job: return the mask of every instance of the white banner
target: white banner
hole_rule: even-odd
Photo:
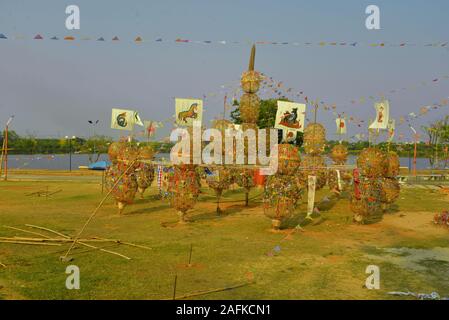
[[[317,177],[315,176],[308,176],[308,202],[307,213],[307,217],[309,217],[313,214],[314,208],[315,199],[316,183]]]
[[[193,126],[193,122],[196,121],[202,122],[203,105],[203,101],[198,99],[184,99],[176,98],[175,102],[176,118],[176,124],[184,126]]]
[[[111,128],[114,129],[125,130],[132,131],[134,127],[134,121],[135,111],[123,109],[117,109],[113,108],[112,111],[111,124]]]
[[[304,130],[305,113],[306,105],[304,104],[295,103],[283,101],[277,101],[277,111],[275,123],[275,128],[284,130],[287,129],[291,131],[296,131],[303,132]]]
[[[376,110],[376,118],[371,124],[368,129],[387,129],[387,128],[389,121],[389,102],[388,100],[384,100],[376,103],[375,102],[374,107]]]

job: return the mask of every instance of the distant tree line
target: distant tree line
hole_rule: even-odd
[[[114,140],[110,137],[98,135],[88,138],[78,138],[73,139],[59,138],[38,138],[31,136],[20,136],[14,131],[8,131],[8,153],[13,154],[65,154],[70,152],[75,153],[88,154],[90,159],[92,162],[97,161],[100,155],[107,152],[109,145]],[[141,142],[141,144],[150,144],[159,152],[163,153],[170,152],[172,145],[171,143],[167,143],[153,141],[149,142]],[[4,132],[0,132],[0,145],[3,145]]]

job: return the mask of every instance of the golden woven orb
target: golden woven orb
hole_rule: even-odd
[[[259,72],[254,70],[255,59],[255,55],[256,51],[255,46],[253,45],[250,58],[248,71],[247,71],[242,74],[241,81],[241,86],[244,92],[249,93],[257,93],[260,87],[261,79],[262,81],[262,76]]]
[[[387,158],[384,152],[377,148],[373,147],[369,147],[362,151],[357,159],[357,165],[360,169],[361,175],[370,178],[379,178],[385,176],[387,172],[388,168]]]
[[[332,148],[330,157],[334,162],[334,163],[338,165],[342,165],[345,164],[348,158],[348,149],[345,145],[341,144],[337,144]]]
[[[304,148],[306,153],[312,155],[317,155],[322,154],[325,148],[326,138],[326,131],[323,125],[318,123],[309,123],[304,130]]]
[[[258,118],[259,114],[260,104],[260,100],[256,93],[259,89],[262,78],[259,72],[254,70],[256,49],[253,44],[249,64],[248,71],[244,72],[241,79],[241,84],[242,88],[245,93],[240,100],[240,106],[239,106],[241,118],[243,123],[257,123]]]
[[[301,159],[299,153],[299,149],[293,145],[287,144],[278,144],[278,173],[285,175],[291,175],[295,174],[297,170],[301,163]]]

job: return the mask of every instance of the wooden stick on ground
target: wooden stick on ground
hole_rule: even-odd
[[[20,231],[22,232],[31,234],[41,236],[41,237],[49,239],[50,237],[47,236],[43,234],[39,233],[26,230],[14,227],[4,225],[3,227],[14,230]]]
[[[202,295],[219,292],[230,290],[246,286],[252,284],[252,282],[247,282],[249,283],[243,283],[238,285],[227,287],[209,290],[205,291],[201,291],[194,293],[188,294],[181,296],[176,297],[176,300],[189,298]],[[163,299],[166,300],[173,300],[175,299],[174,297],[170,299]]]
[[[114,242],[120,244],[131,246],[144,249],[151,250],[152,250],[152,248],[127,242],[124,242],[120,240],[112,239],[106,239],[98,237],[94,237],[91,241]],[[26,224],[26,226],[43,230],[56,234],[62,237],[71,241],[73,241],[73,238],[54,230],[35,225]],[[82,239],[82,241],[90,241],[90,239]],[[96,249],[100,249],[95,247],[94,247]]]
[[[51,229],[34,225],[28,224],[24,224],[29,227],[38,229],[43,230],[48,232],[53,233],[67,239],[70,239],[70,237],[59,232]]]
[[[76,242],[87,247],[98,250],[104,252],[119,256],[127,260],[131,260],[132,259],[128,257],[119,253],[108,250],[93,246],[89,244],[79,241]]]
[[[136,163],[137,159],[135,159],[117,180],[105,196],[94,210],[83,226],[79,232],[75,237],[72,244],[71,245],[68,250],[62,258],[63,259],[67,259],[68,255],[75,245],[78,239],[84,231],[87,226],[96,214],[106,200],[119,183],[121,180],[128,172],[133,166]]]
[[[16,237],[0,237],[0,240],[8,240],[19,241],[40,242],[65,242],[65,243],[73,241],[72,239],[58,238],[36,238],[20,237],[14,236]],[[111,240],[91,239],[79,239],[79,241],[86,242],[103,242],[101,243],[108,242],[113,242],[119,244],[118,240]]]
[[[148,250],[152,250],[152,248],[150,247],[145,246],[123,241],[118,239],[106,239],[98,237],[93,237],[93,239],[96,239],[101,240],[106,242],[108,241],[118,243],[116,244],[121,244],[130,246],[134,247]]]
[[[18,241],[6,240],[0,240],[0,243],[5,243],[18,244],[33,245],[37,245],[54,246],[61,246],[61,244],[55,243],[36,242],[34,242]]]
[[[4,264],[0,262],[0,266],[5,268],[8,267]]]

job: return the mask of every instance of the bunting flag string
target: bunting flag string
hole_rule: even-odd
[[[301,97],[308,103],[313,100],[303,91],[297,91],[292,88],[286,87],[282,81],[277,82],[271,77],[266,77],[263,83],[260,91],[264,92],[267,88],[271,90],[275,97],[282,98],[286,98],[290,100],[294,100],[299,97]],[[426,115],[431,111],[440,109],[442,107],[449,106],[449,97],[445,97],[438,102],[428,105],[419,107],[419,111],[409,113],[399,117],[399,126],[405,123],[409,126],[412,121]],[[334,117],[345,117],[346,112],[337,112],[337,103],[327,103],[319,99],[316,99],[324,111],[332,111]],[[358,128],[362,128],[365,130],[369,122],[351,115],[346,115],[348,124],[351,123],[355,124]],[[421,81],[420,84],[425,87],[428,84],[433,84],[438,83],[442,80],[449,79],[449,76],[445,75],[440,77],[432,79],[431,81]],[[357,133],[349,138],[353,139],[361,140],[367,137],[364,133]],[[390,93],[403,92],[409,89],[416,89],[418,86],[412,86],[407,88],[403,88],[400,90],[390,90]],[[378,99],[380,100],[385,99],[385,95],[380,94],[379,97],[371,96],[369,98],[373,103]],[[404,139],[404,134],[400,134],[398,140]],[[363,101],[363,97],[358,100]]]
[[[36,40],[49,40],[82,41],[117,42],[121,41],[139,44],[148,43],[168,43],[187,44],[216,45],[247,45],[256,44],[260,46],[267,45],[282,46],[305,47],[347,47],[354,48],[358,47],[379,48],[393,47],[398,48],[415,47],[438,48],[449,49],[449,41],[442,41],[422,43],[406,42],[371,42],[349,41],[319,41],[315,42],[285,41],[263,41],[259,40],[257,41],[215,40],[197,40],[181,38],[170,39],[164,38],[148,39],[138,35],[128,38],[130,39],[123,40],[117,36],[114,36],[108,40],[107,38],[102,36],[98,37],[85,36],[77,37],[69,35],[60,37],[56,35],[43,36],[41,34],[37,34],[28,38]],[[26,40],[27,36],[19,35],[8,36],[0,32],[0,39],[5,40]]]

